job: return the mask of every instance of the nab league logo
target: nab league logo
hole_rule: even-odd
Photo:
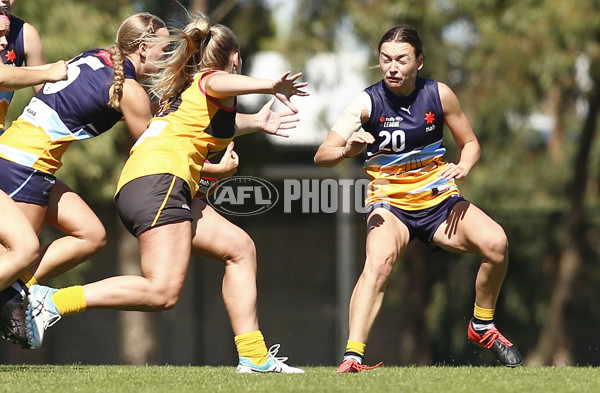
[[[213,193],[206,198],[209,205],[222,214],[237,216],[249,216],[263,213],[274,207],[279,198],[279,194],[275,186],[266,180],[250,176],[238,176],[219,181]]]

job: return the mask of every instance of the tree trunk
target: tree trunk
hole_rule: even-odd
[[[583,208],[584,198],[588,180],[588,167],[590,151],[595,136],[597,125],[597,115],[600,108],[600,96],[598,90],[600,86],[600,81],[596,81],[595,88],[591,94],[589,102],[589,111],[584,126],[575,162],[573,183],[567,189],[571,209],[569,213],[568,226],[568,242],[559,260],[558,270],[555,287],[551,297],[547,320],[541,332],[538,343],[532,352],[526,359],[526,364],[531,366],[552,365],[573,365],[571,354],[571,341],[567,339],[565,329],[565,308],[568,303],[582,260],[582,239],[584,239],[584,213]]]

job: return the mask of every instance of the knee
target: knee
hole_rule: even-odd
[[[226,263],[242,263],[242,261],[255,262],[256,260],[256,247],[254,242],[248,234],[244,231],[240,231],[228,240],[229,247],[226,254],[224,257]]]
[[[503,230],[498,232],[488,238],[485,244],[485,248],[484,255],[489,261],[500,264],[505,262],[508,258],[508,240],[506,235]]]
[[[95,253],[101,250],[106,244],[106,231],[103,225],[98,222],[97,224],[89,227],[79,236],[86,244],[87,252],[91,254]]]
[[[379,287],[383,287],[387,282],[391,274],[395,261],[395,257],[392,255],[370,255],[372,256],[367,256],[367,258],[363,272],[363,276],[368,280],[374,283]]]
[[[40,249],[40,245],[38,237],[35,235],[30,236],[25,236],[20,239],[18,245],[11,251],[14,251],[15,257],[12,263],[14,263],[21,269],[25,269],[31,266],[35,260],[39,257]]]
[[[173,309],[177,304],[181,294],[181,290],[176,288],[163,286],[156,286],[152,292],[150,304],[148,304],[152,310],[157,312],[166,311]]]

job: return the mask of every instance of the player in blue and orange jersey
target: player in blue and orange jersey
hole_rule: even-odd
[[[301,89],[308,84],[297,81],[301,74],[290,75],[289,71],[276,80],[254,78],[242,75],[239,44],[233,32],[223,25],[211,25],[207,16],[200,14],[179,33],[173,34],[174,48],[169,53],[152,85],[152,91],[165,104],[134,146],[126,163],[117,187],[116,202],[122,222],[138,240],[141,258],[141,276],[118,276],[89,284],[56,290],[34,284],[30,289],[27,324],[33,348],[41,346],[45,329],[63,316],[95,308],[146,311],[161,311],[170,309],[178,303],[192,253],[222,262],[225,268],[222,286],[223,299],[230,318],[239,357],[237,372],[300,373],[304,371],[285,364],[285,358],[275,357],[280,346],[274,345],[268,350],[258,322],[256,277],[257,263],[254,243],[247,233],[227,220],[199,198],[193,198],[198,191],[200,174],[213,175],[203,169],[208,154],[225,150],[222,173],[234,170],[238,163],[231,142],[236,135],[259,131],[282,136],[285,130],[295,127],[297,108],[289,101],[292,95],[307,96]],[[283,113],[271,112],[274,97],[256,114],[237,114],[237,96],[250,93],[272,94],[291,109]]]
[[[43,247],[35,264],[46,266],[60,266],[67,262],[72,267],[87,259],[101,249],[105,243],[106,234],[103,225],[77,193],[59,179],[55,179],[55,183],[50,192],[50,200],[43,223],[58,229],[65,234],[59,241],[54,241]],[[11,27],[7,39],[6,47],[0,52],[1,62],[7,66],[2,73],[2,78],[7,77],[21,67],[44,67],[45,61],[43,49],[40,37],[35,27],[11,14],[16,0],[0,0],[0,6],[9,16]],[[13,91],[0,91],[0,134],[6,125],[6,115],[13,96]],[[40,271],[37,275],[39,279],[44,281],[59,273],[53,274],[47,274]],[[33,87],[35,94],[39,91],[45,81],[37,81]],[[14,295],[16,303],[20,303],[20,294],[16,291]],[[0,311],[6,306],[0,299]],[[68,209],[59,209],[58,206],[69,206]],[[16,287],[23,288],[20,284],[16,282]],[[4,293],[4,297],[8,299],[8,294]],[[53,82],[60,79],[48,80]]]
[[[516,347],[499,332],[493,321],[494,309],[508,265],[508,242],[503,228],[483,212],[460,195],[455,181],[464,179],[479,159],[480,145],[453,91],[443,83],[417,76],[424,63],[422,44],[417,31],[410,26],[396,26],[385,33],[379,44],[379,65],[383,79],[361,92],[346,108],[315,155],[315,164],[329,168],[366,150],[364,169],[371,179],[366,200],[368,233],[366,243],[366,262],[350,300],[349,338],[345,354],[337,372],[355,372],[371,368],[362,364],[368,337],[382,304],[386,284],[396,262],[403,254],[412,238],[416,238],[428,245],[455,252],[479,254],[483,259],[475,283],[476,292],[474,314],[468,326],[468,336],[471,341],[490,349],[501,363],[507,366],[521,365],[522,358]],[[460,158],[457,164],[444,160],[443,132],[444,124],[448,127],[460,150]]]
[[[2,223],[0,227],[0,247],[2,251],[0,255],[0,290],[8,289],[34,261],[38,257],[39,249],[39,243],[37,235],[29,223],[25,215],[13,200],[0,190],[0,211],[2,211]],[[63,60],[52,64],[35,67],[16,67],[0,64],[0,94],[22,88],[48,82],[54,82],[67,79],[67,66]],[[0,312],[2,319],[9,321],[10,328],[6,328],[4,324],[0,324],[3,336],[12,340],[16,329],[20,335],[24,334],[23,325],[18,323],[14,313],[23,313],[24,309],[20,302],[13,308],[1,307]],[[0,7],[0,54],[6,49],[8,44],[7,36],[11,27],[7,9]],[[0,292],[0,303],[5,303],[11,301],[13,296],[18,293],[16,288],[6,292]]]
[[[131,133],[136,137],[142,134],[152,116],[149,96],[139,82],[158,70],[155,62],[163,57],[167,44],[159,44],[148,42],[154,37],[167,37],[169,33],[163,21],[154,15],[140,13],[127,18],[122,24],[117,34],[117,40],[110,48],[89,50],[68,62],[68,79],[53,83],[48,83],[33,97],[20,116],[0,137],[0,188],[14,200],[25,214],[34,230],[38,234],[43,222],[49,223],[67,233],[76,228],[84,226],[97,236],[90,249],[83,248],[77,237],[69,236],[58,239],[42,251],[43,257],[22,275],[21,280],[28,286],[60,274],[83,260],[104,245],[105,231],[100,221],[90,208],[76,193],[69,189],[67,199],[54,174],[61,166],[61,157],[72,141],[92,138],[110,129],[120,120],[124,118]],[[27,337],[17,336],[22,345],[27,346]],[[58,186],[61,190],[60,195],[51,192]],[[49,221],[47,212],[53,215]]]

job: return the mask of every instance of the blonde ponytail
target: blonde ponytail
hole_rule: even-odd
[[[116,41],[109,49],[113,63],[114,75],[111,87],[113,91],[109,98],[108,105],[114,109],[120,112],[120,103],[123,93],[123,86],[125,81],[124,58],[123,50],[120,44]]]

